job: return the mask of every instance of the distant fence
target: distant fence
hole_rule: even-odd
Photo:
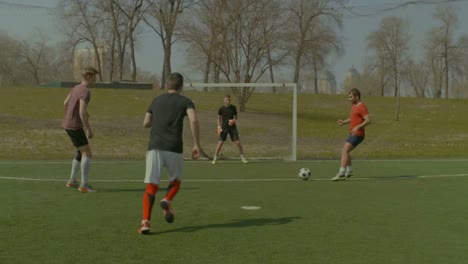
[[[115,82],[99,83],[99,82],[94,85],[95,88],[122,89],[140,89],[149,90],[153,89],[153,85],[152,83],[130,82]],[[66,82],[58,81],[56,82],[52,82],[41,84],[40,83],[39,87],[50,88],[69,88],[73,87],[79,83],[80,82]]]

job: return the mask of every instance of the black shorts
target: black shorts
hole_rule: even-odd
[[[83,128],[81,128],[76,130],[71,130],[65,129],[65,130],[69,136],[74,146],[77,148],[90,144],[88,142],[88,140]]]
[[[232,127],[225,129],[223,127],[223,129],[220,134],[219,140],[224,141],[226,141],[227,137],[228,133],[229,134],[232,141],[236,141],[239,140],[239,135],[236,127]]]
[[[351,144],[354,148],[358,146],[364,139],[364,136],[360,136],[352,135],[350,134],[346,141],[347,142]]]

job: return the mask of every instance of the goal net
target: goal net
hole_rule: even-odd
[[[247,158],[253,160],[270,159],[296,161],[297,155],[297,84],[293,83],[187,83],[184,87],[184,93],[194,101],[200,121],[201,137],[201,144],[209,159],[213,156],[219,138],[216,133],[218,109],[223,105],[225,95],[229,94],[231,98],[231,104],[236,106],[238,114],[238,119],[236,123],[242,147]],[[218,159],[239,159],[239,148],[228,137],[222,148]]]

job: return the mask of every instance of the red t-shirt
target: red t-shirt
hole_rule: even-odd
[[[64,129],[74,130],[78,129],[83,128],[83,124],[81,119],[79,115],[79,101],[84,100],[88,104],[90,100],[91,94],[89,89],[86,85],[78,84],[71,90],[69,99],[65,108],[64,118],[62,124]]]
[[[369,114],[368,110],[366,106],[363,102],[361,102],[355,105],[352,105],[352,107],[350,115],[350,131],[355,127],[362,123],[364,121],[364,117],[368,116]],[[355,135],[358,136],[365,136],[365,130],[363,126],[362,128],[358,129]]]

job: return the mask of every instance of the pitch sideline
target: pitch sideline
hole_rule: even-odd
[[[459,177],[464,177],[468,176],[468,172],[467,174],[452,174],[430,175],[399,176],[391,177],[354,177],[346,181],[367,180],[374,180],[397,179],[429,179],[436,178]],[[300,179],[292,178],[275,179],[269,178],[271,179],[192,179],[182,180],[185,182],[262,182],[285,181],[300,181]],[[68,179],[45,179],[18,177],[0,176],[0,180],[32,181],[53,182],[66,182]],[[105,179],[93,179],[92,182],[143,182],[143,179],[139,180],[127,179],[118,180],[112,179],[107,180]],[[307,181],[330,181],[330,179],[311,179]],[[166,182],[169,180],[160,180]]]

